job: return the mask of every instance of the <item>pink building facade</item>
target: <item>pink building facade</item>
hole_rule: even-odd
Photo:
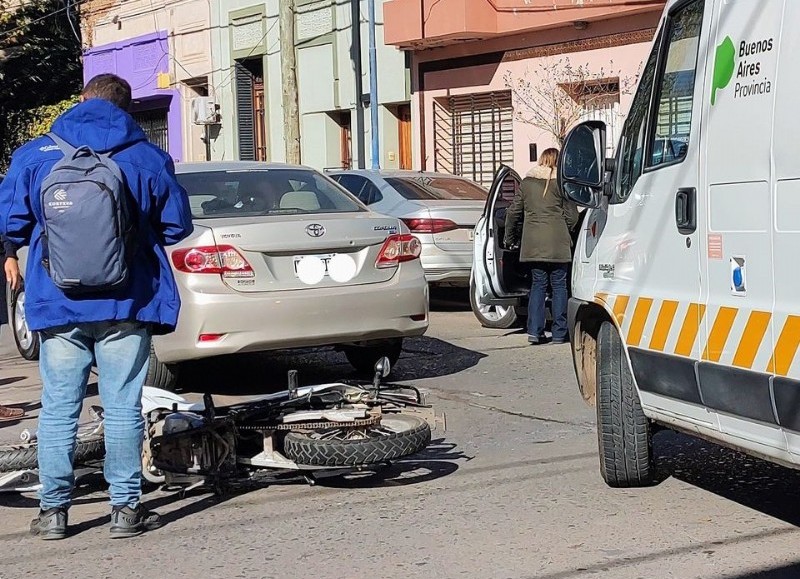
[[[586,118],[606,121],[613,144],[623,123],[643,61],[648,54],[664,1],[624,3],[619,0],[580,2],[569,0],[389,0],[384,4],[385,42],[411,52],[413,164],[416,169],[442,171],[463,175],[488,186],[496,167],[502,162],[525,174],[545,148],[559,145],[559,139],[570,126]]]

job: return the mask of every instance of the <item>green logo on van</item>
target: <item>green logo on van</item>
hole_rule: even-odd
[[[734,44],[730,37],[726,37],[722,43],[716,48],[713,77],[712,85],[711,106],[715,104],[717,90],[726,88],[733,77],[735,66],[736,49]]]

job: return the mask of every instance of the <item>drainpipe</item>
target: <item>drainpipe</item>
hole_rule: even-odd
[[[360,12],[360,0],[350,0],[351,8],[352,34],[352,46],[351,46],[355,77],[356,125],[357,161],[359,169],[365,169],[365,165],[364,116],[363,89],[363,79],[361,45]]]
[[[368,0],[369,12],[369,57],[370,79],[370,101],[371,123],[372,165],[373,170],[380,170],[379,127],[379,123],[377,75],[377,60],[376,45],[375,0]]]

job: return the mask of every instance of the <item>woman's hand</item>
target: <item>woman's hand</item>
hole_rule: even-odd
[[[5,275],[10,285],[11,289],[15,291],[19,289],[21,278],[18,259],[10,257],[5,259],[4,267]]]

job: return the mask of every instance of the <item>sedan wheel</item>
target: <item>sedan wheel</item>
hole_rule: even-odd
[[[13,302],[11,309],[11,323],[17,348],[20,354],[24,359],[33,361],[39,359],[40,341],[38,333],[31,331],[27,323],[25,309],[25,295],[24,288],[18,292],[17,299]]]
[[[474,314],[483,327],[498,329],[507,329],[517,324],[518,316],[515,306],[496,306],[480,303],[480,298],[476,284],[472,281],[470,287],[470,303]]]

